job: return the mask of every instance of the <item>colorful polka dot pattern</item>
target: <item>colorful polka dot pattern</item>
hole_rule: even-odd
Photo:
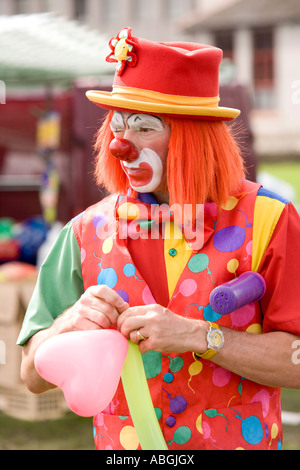
[[[234,374],[208,361],[195,361],[191,353],[179,354],[162,354],[151,350],[142,356],[155,410],[167,444],[171,450],[180,449],[276,449],[281,447],[280,397],[279,390],[261,386]],[[252,304],[227,315],[216,314],[209,304],[209,294],[214,287],[230,280],[251,268],[252,224],[254,205],[258,186],[245,181],[244,193],[232,197],[218,215],[212,205],[205,206],[207,231],[203,248],[193,252],[180,277],[168,306],[175,313],[193,318],[208,320],[230,328],[257,334],[261,332],[261,313],[258,305]],[[124,226],[119,223],[114,225],[105,209],[113,204],[117,212],[124,214],[130,209],[133,220],[138,219],[139,212],[133,198],[123,197],[116,200],[110,197],[87,211],[82,219],[75,223],[83,223],[81,228],[82,268],[85,287],[96,284],[105,284],[114,289],[132,306],[156,303],[149,287],[142,278],[135,266],[126,245],[126,240],[123,236]],[[109,409],[93,418],[96,449],[122,449],[131,450],[141,448],[131,419],[121,382]],[[107,236],[99,237],[105,225]],[[108,230],[112,223],[114,229]]]

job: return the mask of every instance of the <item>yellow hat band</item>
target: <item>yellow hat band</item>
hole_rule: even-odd
[[[182,96],[166,94],[161,93],[153,91],[145,90],[137,88],[125,87],[114,86],[111,95],[117,99],[129,99],[134,101],[154,103],[175,106],[191,106],[217,108],[220,100],[219,96],[213,97],[198,97]]]
[[[238,109],[218,107],[219,97],[195,97],[171,95],[130,87],[123,87],[115,86],[112,92],[92,90],[85,93],[89,100],[105,108],[112,109],[134,110],[148,113],[167,114],[182,116],[198,117],[207,118],[214,117],[218,120],[230,120],[236,118],[240,113]]]

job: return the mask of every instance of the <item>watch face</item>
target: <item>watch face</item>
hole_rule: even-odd
[[[218,350],[222,347],[223,343],[223,336],[220,330],[214,329],[211,332],[210,336],[210,340],[213,349]]]

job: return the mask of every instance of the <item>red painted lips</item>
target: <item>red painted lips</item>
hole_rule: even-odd
[[[145,162],[141,162],[138,168],[129,168],[125,166],[123,167],[127,175],[130,180],[131,185],[135,187],[140,187],[145,186],[150,183],[153,177],[153,170],[150,164],[149,164]]]

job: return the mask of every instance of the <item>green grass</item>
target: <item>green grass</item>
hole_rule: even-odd
[[[0,450],[94,450],[93,431],[91,418],[81,418],[68,411],[64,417],[58,420],[52,420],[40,422],[33,422],[17,420],[0,413]],[[283,450],[300,450],[300,426],[288,426],[284,425],[284,431]],[[282,408],[287,411],[293,411],[300,412],[300,390],[282,389]]]
[[[294,450],[300,450],[300,426],[291,426],[284,425],[283,428],[283,450],[289,451]]]
[[[300,390],[288,389],[282,389],[282,408],[286,411],[293,411],[299,413],[300,413]]]
[[[300,425],[295,426],[289,425],[283,425],[283,450],[300,450]],[[286,411],[290,411],[300,413],[300,390],[282,389],[282,409]]]
[[[262,163],[258,165],[258,171],[265,171],[276,177],[281,179],[286,182],[287,182],[293,186],[296,192],[297,198],[297,202],[296,200],[297,205],[300,205],[300,162],[279,162],[274,163]]]
[[[56,420],[51,420],[39,422],[24,421],[11,418],[0,412],[0,450],[94,450],[93,429],[92,418],[81,418],[70,412],[68,412],[63,418]]]

